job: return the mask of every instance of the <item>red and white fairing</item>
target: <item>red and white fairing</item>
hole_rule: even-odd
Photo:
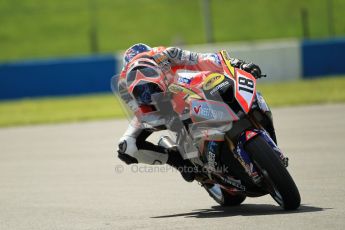
[[[256,92],[256,80],[251,74],[244,71],[240,69],[235,69],[235,77],[236,81],[235,86],[236,84],[235,93],[235,97],[241,106],[243,110],[247,113],[249,112],[255,98]]]

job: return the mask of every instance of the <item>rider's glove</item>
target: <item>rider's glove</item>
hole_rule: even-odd
[[[262,77],[266,77],[266,75],[262,75],[261,70],[259,66],[251,62],[249,63],[247,63],[242,60],[233,58],[232,60],[231,58],[231,65],[234,67],[239,68],[245,71],[250,73],[257,79]]]
[[[234,58],[231,58],[231,65],[236,68],[241,68],[241,64],[242,65],[246,63],[242,60]]]
[[[263,77],[267,76],[266,75],[262,75],[261,70],[259,66],[251,62],[250,63],[246,63],[241,65],[241,69],[242,69],[247,72],[251,73],[256,79]]]
[[[159,66],[164,73],[166,73],[170,71],[171,69],[171,64],[167,56],[163,53],[158,53],[154,55],[153,58],[155,61]]]

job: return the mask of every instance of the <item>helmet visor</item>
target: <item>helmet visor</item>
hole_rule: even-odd
[[[136,101],[139,105],[150,105],[152,102],[152,95],[157,93],[161,93],[162,91],[158,85],[154,83],[150,82],[140,81],[134,88],[132,93]]]

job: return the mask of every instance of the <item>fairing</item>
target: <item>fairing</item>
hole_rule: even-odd
[[[140,69],[140,73],[136,74],[136,77],[140,78],[139,84],[147,82],[151,82],[163,85],[161,88],[167,89],[164,92],[152,94],[152,103],[148,105],[142,105],[137,103],[127,86],[138,79],[132,77],[131,82],[123,76],[116,75],[112,79],[112,89],[120,103],[128,119],[132,121],[132,125],[142,128],[147,128],[155,130],[167,129],[172,132],[169,136],[175,141],[182,155],[186,159],[198,158],[203,154],[204,142],[212,140],[217,141],[223,141],[225,133],[231,130],[233,123],[239,121],[244,115],[249,113],[252,105],[256,97],[260,99],[260,95],[256,94],[256,80],[251,74],[231,66],[230,61],[226,52],[223,51],[217,54],[224,71],[217,72],[194,70],[175,70],[168,73],[157,82],[157,78],[145,78],[141,73],[149,72],[144,69]],[[264,102],[259,105],[264,107]]]

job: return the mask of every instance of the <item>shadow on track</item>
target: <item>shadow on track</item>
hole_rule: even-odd
[[[243,204],[239,206],[231,207],[213,206],[208,209],[204,209],[196,210],[192,212],[182,213],[169,215],[155,216],[150,218],[161,218],[182,217],[207,218],[216,218],[234,216],[249,216],[270,215],[283,215],[303,213],[310,212],[316,212],[323,211],[330,208],[324,208],[316,207],[305,205],[301,205],[299,209],[294,211],[284,211],[281,207],[273,205],[263,204]]]

